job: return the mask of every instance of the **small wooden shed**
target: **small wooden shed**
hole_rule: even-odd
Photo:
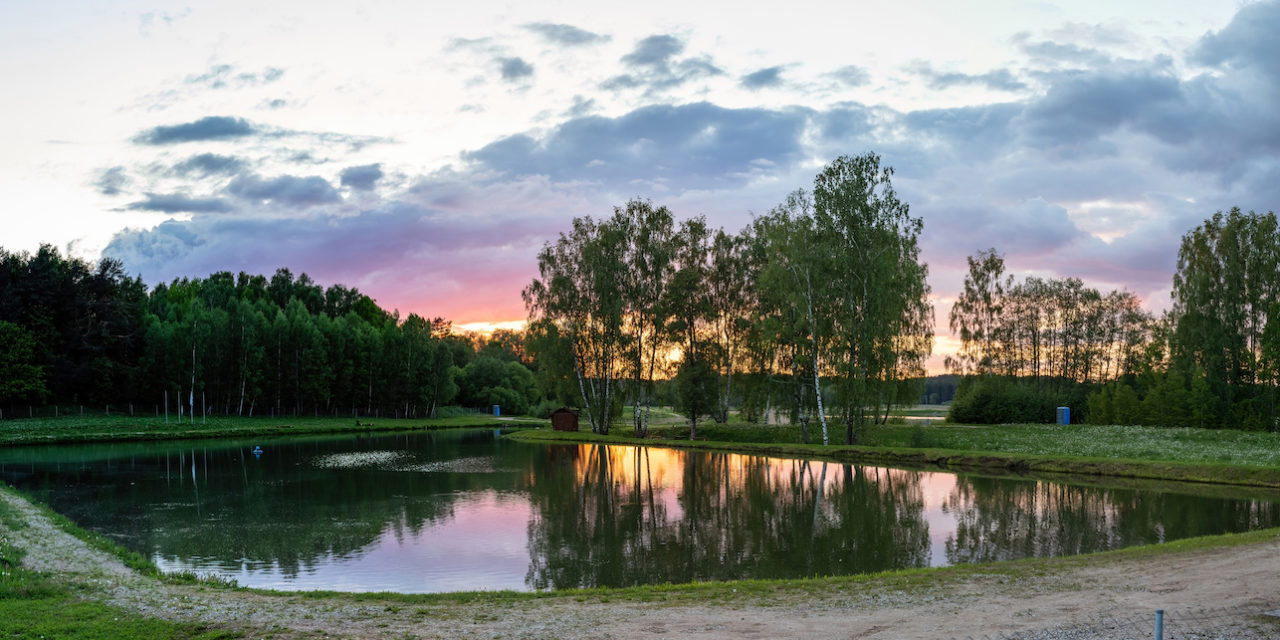
[[[579,412],[565,407],[561,407],[550,414],[551,422],[554,430],[561,431],[578,431],[579,427]]]

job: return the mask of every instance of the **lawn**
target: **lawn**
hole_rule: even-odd
[[[174,416],[168,418],[150,416],[132,417],[115,414],[12,419],[0,421],[0,445],[100,441],[232,437],[273,435],[416,430],[467,427],[486,427],[548,424],[545,420],[499,417],[481,414],[431,419],[420,419],[305,417],[231,417],[219,416],[178,422]]]

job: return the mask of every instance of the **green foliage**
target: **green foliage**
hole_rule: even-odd
[[[462,369],[457,381],[460,390],[458,398],[463,405],[473,407],[485,407],[500,405],[504,414],[513,415],[526,415],[541,396],[534,375],[525,367],[517,361],[501,360],[490,356],[482,355],[475,358]]]
[[[31,333],[21,326],[10,322],[0,321],[0,404],[28,400],[41,401],[47,394],[43,368],[34,364],[35,340]]]
[[[1277,306],[1280,302],[1280,231],[1275,214],[1242,213],[1237,207],[1225,214],[1219,212],[1183,237],[1178,254],[1177,272],[1173,282],[1173,307],[1169,313],[1175,325],[1170,340],[1170,368],[1198,372],[1189,383],[1194,404],[1189,420],[1197,424],[1272,430],[1280,429],[1280,414],[1277,410],[1277,388],[1280,384],[1277,341]]]
[[[691,424],[689,438],[694,439],[697,434],[697,424],[700,417],[710,415],[717,407],[717,398],[715,386],[715,374],[705,360],[696,357],[692,358],[686,357],[682,362],[675,379],[676,396],[678,401],[676,406],[678,411],[689,418]]]
[[[1042,384],[1030,380],[988,376],[967,378],[962,381],[948,415],[948,421],[975,424],[1052,423],[1056,421],[1056,409],[1060,406],[1071,406],[1073,422],[1078,422],[1088,404],[1087,397],[1088,387],[1084,385],[1058,384]]]

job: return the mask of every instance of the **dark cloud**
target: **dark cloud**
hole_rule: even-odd
[[[672,35],[653,35],[640,40],[631,52],[621,57],[622,62],[631,72],[616,76],[603,83],[603,88],[615,90],[645,87],[651,92],[660,91],[682,85],[695,79],[723,75],[724,71],[716,66],[708,56],[677,58],[685,49],[684,42]]]
[[[377,181],[385,175],[378,164],[347,167],[340,173],[340,182],[342,186],[361,191],[368,191],[373,189]]]
[[[200,153],[175,164],[172,168],[172,172],[178,175],[204,177],[212,175],[234,175],[243,171],[248,163],[241,157],[208,153]]]
[[[1127,72],[1106,71],[1068,76],[1055,83],[1042,98],[1029,105],[1025,114],[1029,132],[1033,138],[1055,145],[1083,145],[1128,123],[1162,137],[1182,135],[1180,122],[1159,122],[1173,112],[1185,112],[1179,102],[1183,96],[1178,79],[1168,70],[1155,66]]]
[[[1192,60],[1210,66],[1227,66],[1243,70],[1256,70],[1268,78],[1275,87],[1280,88],[1280,40],[1275,35],[1280,32],[1280,2],[1271,1],[1246,5],[1241,8],[1226,27],[1219,31],[1206,34],[1192,51]]]
[[[511,82],[515,82],[533,76],[534,72],[533,66],[519,57],[503,57],[496,60],[499,64],[501,76],[504,81]]]
[[[237,176],[226,187],[226,192],[241,199],[263,203],[268,202],[295,207],[303,207],[341,202],[341,197],[337,190],[325,180],[318,176],[301,177],[289,175],[283,175],[268,179],[254,174]]]
[[[261,131],[245,119],[226,116],[207,116],[193,122],[156,127],[143,132],[134,138],[135,143],[149,145],[162,145],[202,141],[229,140],[251,136]]]
[[[1026,84],[1020,81],[1007,69],[1001,69],[989,71],[983,74],[968,74],[956,72],[940,72],[936,70],[927,62],[920,62],[908,67],[911,71],[925,80],[927,86],[933,89],[942,90],[958,86],[980,86],[995,90],[1008,91],[1017,91],[1027,88]]]
[[[772,67],[764,68],[745,75],[741,77],[740,82],[743,87],[754,90],[764,88],[781,86],[783,82],[781,75],[783,68],[782,66],[774,66]]]
[[[548,41],[561,46],[580,46],[601,43],[610,40],[610,36],[599,34],[566,24],[540,22],[523,25],[525,28],[538,34]]]
[[[728,109],[705,103],[676,106],[660,105],[645,107],[616,118],[590,116],[568,120],[539,140],[524,134],[504,138],[463,156],[489,170],[515,175],[548,175],[554,180],[606,180],[613,184],[640,181],[666,185],[740,183],[766,162],[772,166],[789,165],[801,157],[800,139],[810,114],[807,110]]]
[[[230,202],[221,198],[195,198],[182,194],[162,194],[146,193],[146,199],[129,204],[127,209],[137,211],[151,211],[167,213],[223,213],[232,211],[234,208]]]
[[[847,65],[829,73],[828,75],[839,82],[849,87],[857,87],[866,85],[870,83],[870,76],[867,70],[855,65]]]
[[[115,166],[102,171],[98,179],[94,184],[98,189],[101,194],[111,196],[120,194],[129,181],[123,166]]]
[[[163,145],[205,141],[232,141],[252,137],[264,139],[279,138],[310,138],[320,145],[346,145],[350,151],[358,151],[371,144],[392,142],[387,137],[361,136],[331,132],[299,131],[265,127],[251,123],[243,118],[224,116],[208,116],[193,122],[156,127],[142,132],[133,138],[134,143],[145,145]]]

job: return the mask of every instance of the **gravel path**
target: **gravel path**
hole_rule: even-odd
[[[1115,562],[1086,562],[1056,574],[1013,579],[1000,574],[978,575],[962,580],[904,582],[887,578],[867,588],[783,588],[771,595],[752,594],[703,604],[652,602],[616,602],[570,595],[495,604],[491,602],[414,604],[391,600],[272,595],[200,585],[172,585],[134,573],[113,556],[96,550],[56,527],[26,500],[0,489],[0,498],[24,516],[30,526],[4,535],[27,549],[26,566],[87,585],[90,596],[150,616],[243,629],[253,637],[269,631],[278,637],[329,636],[362,638],[687,638],[737,640],[756,638],[886,638],[903,639],[986,637],[1063,638],[1152,637],[1083,627],[1087,621],[1102,616],[1145,616],[1156,609],[1187,610],[1203,607],[1232,607],[1232,613],[1218,626],[1233,638],[1280,638],[1280,625],[1260,613],[1280,607],[1280,540],[1208,551],[1160,554]]]

